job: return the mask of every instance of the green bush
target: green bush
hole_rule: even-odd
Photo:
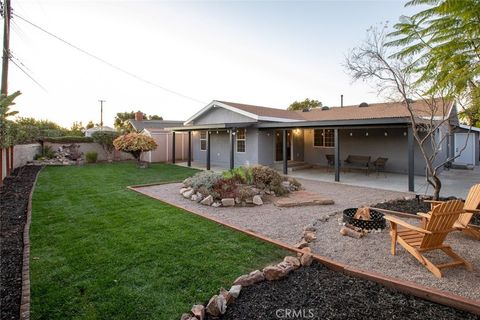
[[[97,161],[98,156],[97,152],[87,152],[85,156],[86,162],[89,163],[96,163]]]
[[[50,159],[55,158],[56,155],[54,151],[51,146],[43,146],[43,147],[40,154],[38,154],[35,156],[35,160],[37,160]]]
[[[118,132],[114,131],[97,131],[92,134],[92,137],[93,141],[101,145],[104,150],[108,156],[109,158],[115,149],[113,142],[120,135]]]
[[[216,182],[222,178],[222,175],[218,173],[215,173],[211,171],[202,171],[189,178],[188,178],[183,182],[185,186],[190,187],[197,191],[201,188],[205,191],[206,190],[210,191],[213,190],[213,187]]]
[[[60,137],[44,137],[39,139],[44,142],[59,143],[87,143],[94,142],[92,137],[72,136],[64,136]]]
[[[253,177],[254,184],[261,189],[266,189],[272,191],[274,191],[276,195],[283,195],[289,192],[282,184],[283,180],[281,175],[276,171],[271,168],[264,166],[252,166],[251,170]]]

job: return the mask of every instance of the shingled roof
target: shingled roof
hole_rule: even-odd
[[[365,106],[355,105],[340,107],[331,107],[327,109],[315,108],[307,112],[301,111],[292,111],[281,109],[236,103],[231,102],[219,101],[224,104],[259,116],[268,117],[284,118],[288,119],[309,121],[348,120],[376,119],[389,118],[408,118],[410,114],[404,102],[392,102],[368,104]],[[433,104],[425,101],[419,100],[412,102],[413,109],[416,116],[424,118],[429,118],[433,115],[435,119],[448,117],[453,105],[453,101],[445,101],[441,99],[436,99]]]

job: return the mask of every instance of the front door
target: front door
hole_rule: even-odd
[[[283,132],[281,131],[276,131],[275,138],[275,161],[283,161]],[[291,130],[287,130],[287,160],[293,160],[291,159],[292,151],[292,132]]]
[[[475,165],[475,134],[471,133],[467,134],[468,133],[455,133],[455,156],[459,156],[455,158],[454,162],[464,164],[468,164]]]

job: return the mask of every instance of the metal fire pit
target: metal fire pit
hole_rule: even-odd
[[[354,216],[356,214],[357,208],[351,208],[343,210],[343,222],[365,230],[369,230],[386,229],[386,221],[383,214],[375,210],[370,209],[371,220],[365,220],[355,219]]]

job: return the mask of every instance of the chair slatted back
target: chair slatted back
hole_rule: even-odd
[[[477,185],[472,186],[465,201],[464,206],[464,210],[469,210],[480,209],[480,184],[475,184]],[[466,227],[469,223],[474,213],[472,212],[465,212],[463,213],[462,213],[457,221],[459,223],[463,226]]]
[[[455,222],[463,211],[463,202],[460,200],[451,200],[435,206],[431,212],[431,216],[424,230],[432,231],[432,234],[426,234],[423,238],[420,248],[422,249],[434,247],[442,245],[447,235],[452,229]]]

